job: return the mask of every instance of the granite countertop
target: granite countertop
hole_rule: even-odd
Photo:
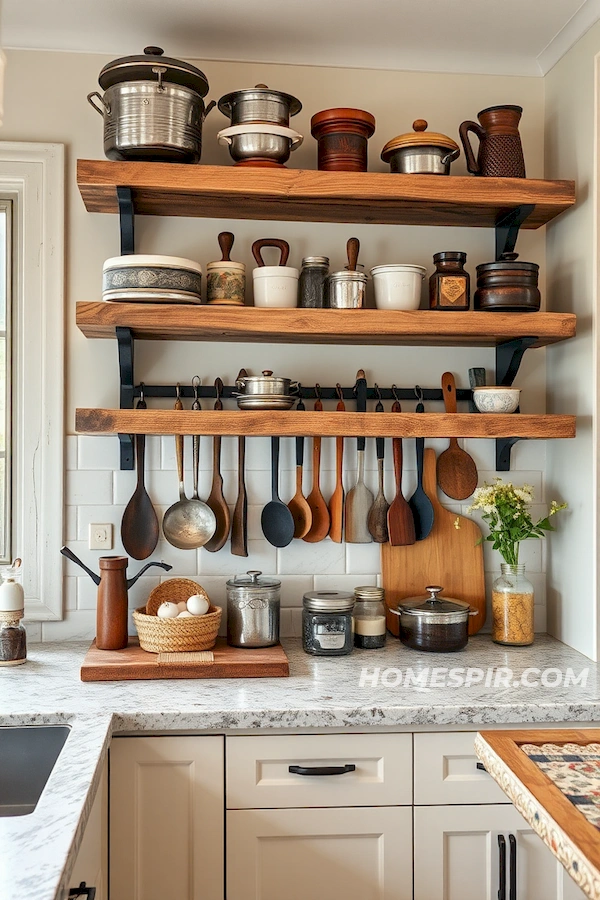
[[[15,900],[63,900],[112,734],[130,732],[272,730],[398,728],[480,727],[499,724],[593,722],[600,718],[600,668],[583,656],[551,638],[539,636],[532,648],[505,648],[492,644],[488,636],[475,636],[463,652],[451,654],[424,654],[413,652],[391,640],[383,651],[358,651],[344,658],[312,658],[303,653],[299,640],[283,641],[290,660],[290,678],[81,683],[78,672],[88,644],[64,643],[31,645],[27,665],[1,672],[0,726],[70,723],[72,730],[36,810],[30,816],[0,819],[0,897]],[[546,685],[540,684],[541,672],[547,669]],[[523,686],[522,676],[538,686]],[[567,672],[572,672],[571,683],[564,685]],[[583,671],[588,676],[573,684]]]

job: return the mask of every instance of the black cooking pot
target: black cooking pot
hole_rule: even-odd
[[[408,598],[400,602],[397,609],[391,611],[400,617],[400,640],[407,646],[418,651],[453,652],[461,650],[466,646],[468,639],[468,627],[469,615],[477,615],[477,610],[463,601],[438,596],[444,588],[438,586],[429,586],[425,588],[429,596]]]

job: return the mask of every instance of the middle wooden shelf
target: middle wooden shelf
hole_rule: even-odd
[[[292,411],[197,411],[106,409],[78,408],[76,412],[75,429],[77,433],[92,434],[216,435],[279,436],[379,437],[478,438],[513,438],[550,439],[575,437],[575,416],[570,415],[447,413],[380,413]]]

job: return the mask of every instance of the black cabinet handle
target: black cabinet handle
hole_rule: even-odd
[[[307,767],[292,765],[288,767],[291,774],[296,774],[304,776],[329,776],[342,775],[356,770],[355,764],[347,764],[343,766],[323,766]]]
[[[517,844],[515,836],[512,834],[508,835],[510,852],[509,863],[509,900],[517,900]]]
[[[487,772],[487,770],[482,762],[477,762],[476,764],[476,768],[481,771]]]
[[[499,875],[498,900],[506,900],[506,841],[504,835],[500,834],[498,836],[499,860]]]
[[[81,882],[78,888],[70,888],[68,896],[69,900],[76,900],[85,897],[89,900],[95,900],[96,891],[96,887],[87,887],[85,882]]]

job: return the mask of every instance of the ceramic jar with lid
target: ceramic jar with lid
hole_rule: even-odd
[[[474,295],[474,309],[479,310],[516,312],[531,312],[540,310],[541,296],[538,285],[539,266],[534,263],[517,260],[517,253],[504,253],[500,260],[477,265],[477,288]]]
[[[307,653],[317,656],[341,656],[351,654],[353,647],[353,618],[352,613],[355,603],[354,595],[338,591],[312,591],[303,595],[302,631],[303,649]]]
[[[420,119],[413,121],[413,132],[400,135],[389,141],[384,147],[381,154],[381,159],[390,164],[391,172],[403,174],[423,174],[446,175],[450,174],[450,164],[460,156],[460,149],[457,143],[451,138],[444,134],[426,131],[428,124],[425,120]]]
[[[227,599],[227,641],[232,646],[248,648],[256,648],[273,646],[279,642],[280,622],[280,596],[281,582],[274,578],[262,577],[262,572],[250,569],[245,576],[236,577],[226,583]]]
[[[464,268],[467,257],[466,253],[459,251],[444,251],[434,254],[433,261],[437,270],[430,276],[429,285],[429,305],[432,310],[468,310],[470,306],[470,276]]]
[[[12,566],[5,566],[0,569],[2,580],[0,587],[0,666],[14,666],[26,663],[27,654],[25,630],[21,622],[24,615],[24,591],[20,581],[22,574],[21,560],[16,560]]]
[[[298,286],[298,306],[302,308],[322,308],[325,304],[325,284],[329,271],[329,258],[324,256],[303,257]]]
[[[365,110],[346,108],[333,108],[319,111],[311,118],[311,133],[318,143],[318,169],[328,171],[343,171],[366,172],[368,163],[367,154],[368,140],[375,131],[375,117]]]

